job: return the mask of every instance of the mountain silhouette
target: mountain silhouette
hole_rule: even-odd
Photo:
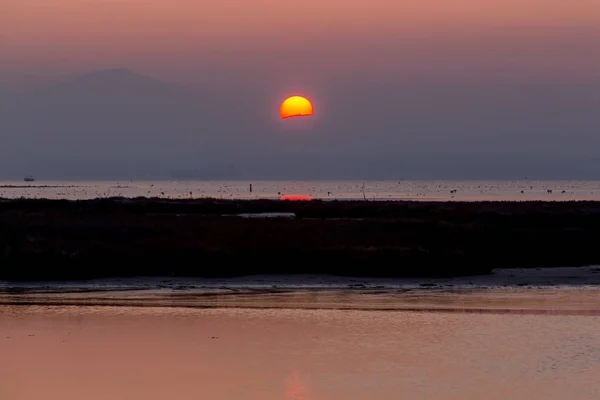
[[[73,106],[85,106],[96,105],[100,106],[123,105],[167,105],[171,104],[180,105],[188,104],[196,97],[194,93],[184,88],[136,73],[127,68],[96,71],[47,86],[35,91],[28,96],[28,101],[37,102],[46,106],[53,104]]]
[[[79,168],[91,168],[90,172],[107,173],[136,169],[147,173],[153,170],[163,170],[172,167],[163,163],[166,158],[194,163],[200,153],[214,154],[215,150],[224,148],[230,140],[223,131],[227,121],[224,109],[213,95],[206,93],[199,93],[134,72],[128,69],[112,69],[93,72],[55,83],[14,99],[0,114],[0,126],[3,142],[2,151],[4,160],[23,165],[27,164],[26,170],[53,169],[60,173]]]

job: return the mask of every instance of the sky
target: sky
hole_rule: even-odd
[[[127,67],[159,78],[192,82],[219,81],[240,82],[258,75],[261,82],[275,73],[274,85],[290,86],[312,80],[318,82],[359,77],[397,82],[514,82],[600,82],[600,3],[596,0],[492,0],[484,2],[476,0],[425,0],[417,1],[361,0],[306,0],[295,2],[269,0],[2,0],[1,13],[0,48],[3,60],[0,73],[5,79],[23,74],[64,74],[102,68]]]
[[[564,153],[571,157],[593,157],[592,147],[600,144],[600,114],[593,110],[600,106],[600,2],[596,0],[431,0],[409,1],[369,0],[306,0],[300,1],[250,0],[1,0],[0,5],[0,106],[18,94],[98,70],[122,68],[197,91],[232,111],[227,122],[206,125],[211,130],[239,131],[230,138],[238,143],[240,136],[280,154],[318,151],[323,160],[336,156],[348,160],[364,159],[383,164],[375,170],[384,171],[390,160],[446,152],[473,155],[471,163],[476,169],[482,154],[504,152],[507,161],[517,152],[523,160],[533,156],[548,159]],[[307,95],[315,105],[315,119],[298,133],[271,120],[282,98],[296,94]],[[447,167],[429,170],[421,161],[422,176],[435,176],[435,171],[445,172]],[[307,164],[297,153],[298,163]],[[456,175],[467,176],[462,168]],[[177,159],[176,153],[163,155]]]

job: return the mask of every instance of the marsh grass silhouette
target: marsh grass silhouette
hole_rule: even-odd
[[[273,274],[314,273],[359,276],[452,276],[489,273],[493,268],[567,266],[600,264],[600,202],[440,202],[306,201],[190,199],[184,200],[107,198],[81,201],[53,200],[0,200],[0,279],[27,279],[44,280],[126,276],[232,276],[262,273]],[[295,213],[296,219],[272,218],[240,218],[235,214],[278,212]]]

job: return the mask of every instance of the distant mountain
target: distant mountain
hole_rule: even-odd
[[[233,165],[228,165],[224,166],[218,165],[213,165],[208,167],[201,167],[190,169],[179,169],[170,171],[170,177],[177,180],[233,180],[240,179],[241,176],[239,170]]]
[[[167,117],[170,124],[176,119],[202,111],[202,99],[196,94],[181,88],[138,74],[126,69],[116,69],[95,72],[53,84],[17,98],[11,108],[13,121],[21,123],[28,121],[29,125],[18,125],[23,129],[30,129],[35,135],[41,131],[55,133],[72,130],[81,135],[94,134],[96,130],[93,124],[101,124],[105,130],[103,134],[120,133],[121,128],[132,129],[131,122],[135,120],[134,128],[146,129]]]
[[[136,73],[128,69],[111,69],[92,72],[81,76],[61,81],[37,90],[30,94],[26,100],[31,105],[35,103],[46,106],[51,104],[62,106],[92,106],[130,105],[135,104],[147,106],[157,104],[166,105],[180,103],[180,105],[195,98],[194,93],[178,86],[160,81],[150,77]]]
[[[166,169],[171,165],[165,165],[165,159],[174,160],[185,158],[187,154],[214,153],[214,149],[226,147],[227,139],[223,131],[225,120],[221,107],[209,93],[198,93],[136,73],[127,69],[113,69],[94,72],[53,84],[6,102],[0,115],[0,137],[4,143],[0,150],[2,158],[27,166],[26,170],[55,169],[59,174],[77,168],[88,169],[91,174],[113,171],[131,171],[137,168],[142,175],[149,169]]]
[[[14,100],[15,95],[12,93],[8,91],[4,91],[0,90],[0,115],[2,115],[2,110],[6,111],[6,109]]]

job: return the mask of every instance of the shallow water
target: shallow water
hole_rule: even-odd
[[[83,306],[50,306],[38,297],[36,305],[0,305],[0,398],[9,400],[50,399],[195,399],[283,399],[287,400],[362,399],[597,399],[600,394],[600,317],[594,316],[600,309],[599,291],[591,289],[503,289],[501,290],[453,291],[293,291],[279,294],[265,293],[212,297],[212,304],[198,294],[182,293],[181,297],[200,301],[182,308],[159,292],[118,292],[117,298],[137,297],[140,306],[92,305],[100,298],[109,298],[116,293],[97,293]],[[74,294],[58,293],[64,300]],[[412,306],[412,311],[401,310],[402,305]]]
[[[195,181],[38,181],[29,183],[21,181],[0,181],[0,197],[9,198],[42,198],[85,199],[116,196],[131,197],[197,198],[205,197],[241,199],[250,198],[279,198],[283,196],[304,195],[320,199],[416,200],[454,200],[472,201],[495,200],[600,200],[600,181],[420,181],[401,180],[400,181]]]

